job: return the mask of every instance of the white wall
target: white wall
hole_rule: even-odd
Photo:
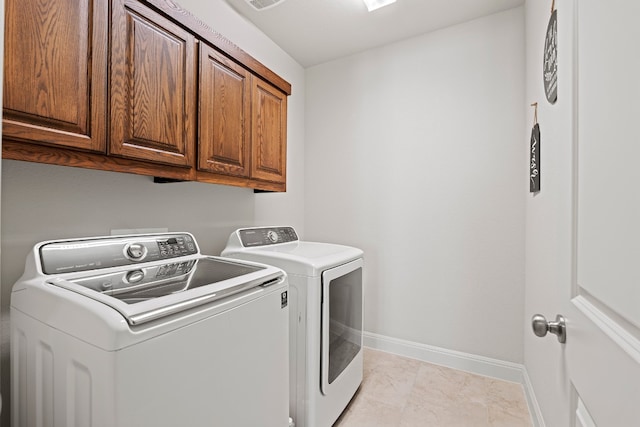
[[[523,361],[524,249],[524,203],[528,184],[524,159],[528,138],[523,136],[524,74],[524,8],[518,8],[307,69],[305,218],[306,237],[314,240],[339,242],[363,248],[365,255],[365,329],[369,332],[429,345],[519,363]]]
[[[79,169],[5,160],[2,164],[1,252],[2,256],[1,288],[2,318],[7,318],[11,287],[22,273],[25,257],[30,248],[39,241],[52,238],[109,234],[111,229],[124,228],[164,227],[174,230],[193,231],[204,253],[218,254],[222,250],[231,231],[240,226],[274,223],[291,225],[303,230],[304,140],[304,70],[275,44],[232,10],[223,0],[178,0],[180,4],[292,84],[293,93],[289,98],[288,123],[288,179],[287,192],[282,194],[254,194],[252,190],[240,188],[197,183],[154,184],[151,177]],[[1,369],[2,393],[5,398],[2,425],[8,425],[7,399],[9,378],[8,361],[9,324],[3,320],[1,333],[2,351]]]

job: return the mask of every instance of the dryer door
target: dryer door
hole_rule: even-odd
[[[362,276],[363,259],[359,259],[322,272],[322,328],[321,357],[321,389],[323,394],[328,395],[331,389],[339,386],[342,373],[348,370],[351,363],[362,349],[363,343],[363,299]]]

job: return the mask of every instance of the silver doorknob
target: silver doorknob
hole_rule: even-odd
[[[539,337],[543,337],[549,332],[556,335],[559,342],[564,344],[566,341],[566,325],[565,318],[561,315],[557,314],[555,322],[550,322],[546,320],[545,315],[537,314],[532,317],[532,327],[535,334]]]

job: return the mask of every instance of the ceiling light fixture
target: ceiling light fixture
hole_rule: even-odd
[[[379,8],[395,3],[396,0],[363,0],[369,12],[371,12]]]

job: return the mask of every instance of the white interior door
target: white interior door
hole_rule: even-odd
[[[525,305],[529,315],[540,312],[553,322],[558,313],[566,318],[566,344],[559,344],[554,336],[539,339],[532,335],[525,335],[525,362],[537,400],[536,415],[546,426],[623,427],[640,425],[640,193],[637,188],[640,178],[640,145],[635,124],[640,122],[640,0],[559,0],[555,2],[558,13],[558,101],[552,106],[545,101],[540,74],[545,31],[552,1],[526,0],[527,62],[527,96],[532,101],[540,101],[539,117],[542,134],[542,192],[527,199],[527,284]]]
[[[566,302],[567,333],[566,360],[571,388],[575,426],[625,426],[640,425],[640,188],[640,142],[638,136],[638,124],[640,120],[640,28],[640,2],[636,0],[573,0],[574,32],[574,177],[574,270],[570,301]]]

